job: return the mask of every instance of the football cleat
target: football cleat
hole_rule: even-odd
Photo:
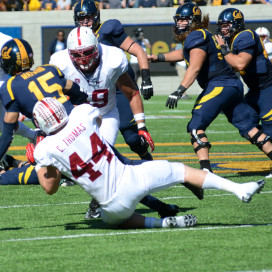
[[[241,183],[242,190],[237,194],[238,198],[244,202],[244,203],[248,203],[250,202],[252,198],[255,193],[260,193],[263,188],[265,184],[265,182],[264,180],[260,180],[256,182],[250,182],[242,184]]]
[[[100,206],[95,199],[92,199],[89,205],[89,208],[85,215],[85,219],[101,218],[101,210]]]
[[[62,180],[61,178],[60,185],[60,186],[64,187],[73,186],[76,184],[71,180],[69,180],[65,178],[63,178]]]
[[[176,216],[179,211],[179,207],[177,205],[165,204],[164,203],[164,207],[158,211],[160,217],[163,218],[174,216]]]
[[[169,228],[179,228],[192,227],[196,225],[197,224],[197,220],[196,216],[195,216],[191,214],[186,214],[188,215],[172,217],[165,218],[165,223],[164,227]]]

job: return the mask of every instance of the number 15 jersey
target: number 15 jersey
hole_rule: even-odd
[[[115,85],[120,76],[126,72],[128,68],[128,62],[126,56],[122,50],[118,48],[99,44],[100,62],[94,73],[90,74],[86,73],[84,74],[78,69],[74,65],[71,60],[67,49],[58,52],[52,55],[50,59],[50,64],[53,64],[59,67],[64,74],[66,78],[72,80],[86,90],[88,95],[88,101],[95,107],[99,108],[100,115],[103,116],[113,110],[116,105],[116,89]]]
[[[52,97],[59,100],[65,107],[68,113],[69,114],[73,108],[72,104],[66,97],[63,92],[63,90],[66,84],[66,80],[60,70],[56,67],[52,65],[45,65],[37,67],[34,71],[28,71],[24,72],[12,77],[5,82],[2,86],[0,90],[0,97],[4,106],[7,108],[12,101],[16,101],[20,112],[28,118],[32,119],[32,111],[36,102],[46,97]]]

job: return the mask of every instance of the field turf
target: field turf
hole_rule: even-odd
[[[72,271],[167,271],[272,271],[272,194],[272,179],[266,179],[267,182],[262,194],[255,196],[250,204],[244,204],[231,194],[214,190],[205,190],[205,200],[199,201],[184,186],[177,186],[156,194],[156,196],[168,203],[179,205],[181,213],[194,213],[198,219],[198,226],[189,229],[122,230],[108,227],[102,223],[101,219],[83,220],[90,198],[79,186],[63,187],[53,196],[46,195],[39,186],[0,186],[0,271]],[[262,178],[270,171],[271,165],[269,159],[254,146],[245,141],[234,127],[228,123],[224,115],[220,114],[206,132],[212,144],[211,161],[215,173],[238,182],[254,181]],[[146,123],[156,145],[153,159],[167,159],[171,161],[181,161],[193,167],[199,167],[197,159],[189,142],[186,126],[190,118],[194,99],[180,101],[177,110],[170,110],[165,107],[166,96],[156,96],[145,102],[145,111],[148,118]],[[16,136],[9,153],[23,159],[25,151],[24,147],[27,141]],[[116,147],[122,153],[131,158],[137,158],[124,143],[123,138],[119,135]],[[137,212],[150,216],[158,215],[142,205],[138,205]]]

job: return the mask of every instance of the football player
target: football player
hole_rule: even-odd
[[[197,220],[194,215],[188,215],[169,217],[162,219],[143,216],[135,213],[136,205],[145,195],[162,190],[180,183],[189,183],[205,189],[218,189],[233,193],[244,202],[249,202],[254,194],[262,189],[266,182],[262,181],[239,184],[220,177],[208,172],[192,168],[181,163],[170,163],[166,161],[148,161],[136,166],[124,165],[115,155],[109,144],[103,138],[99,129],[101,122],[100,113],[98,109],[88,104],[84,104],[74,108],[68,118],[63,104],[52,98],[44,98],[36,104],[33,111],[34,121],[48,136],[38,144],[34,152],[34,156],[37,163],[35,167],[41,185],[47,194],[53,194],[58,191],[61,174],[70,178],[97,200],[101,207],[102,219],[105,223],[123,228],[150,228],[191,227],[196,225]]]
[[[74,21],[76,26],[83,26],[91,28],[95,33],[99,43],[120,48],[127,52],[136,56],[141,70],[142,80],[141,91],[144,99],[150,99],[153,94],[153,87],[151,81],[147,57],[145,52],[142,47],[133,40],[125,33],[122,25],[119,20],[113,19],[100,23],[100,13],[97,2],[90,0],[81,0],[74,6]],[[148,144],[142,137],[138,135],[138,129],[128,102],[122,91],[121,92],[117,86],[116,92],[117,100],[117,106],[120,118],[120,131],[123,136],[125,141],[129,146],[131,150],[139,155],[141,159],[148,160],[152,160],[152,156],[148,151]],[[133,70],[129,64],[128,68],[128,72],[135,83],[135,76]]]
[[[269,60],[272,62],[272,42],[270,40],[270,33],[268,29],[264,27],[260,27],[255,30],[255,31],[259,36],[261,39],[264,45],[266,51],[268,55]]]
[[[186,3],[178,8],[174,17],[175,23],[176,40],[184,43],[184,50],[175,51],[155,57],[151,55],[150,59],[157,61],[177,61],[185,59],[186,63],[189,65],[184,77],[178,89],[169,96],[166,103],[166,107],[172,109],[177,106],[178,101],[187,88],[189,88],[196,79],[203,90],[197,99],[192,112],[192,118],[187,127],[187,131],[191,134],[191,142],[198,157],[201,169],[205,169],[212,171],[209,158],[209,150],[211,146],[204,131],[222,110],[230,122],[239,130],[241,136],[249,140],[267,155],[272,160],[272,144],[268,136],[255,127],[257,126],[251,119],[248,106],[245,102],[243,95],[243,85],[229,65],[226,62],[219,46],[214,36],[207,30],[209,21],[209,17],[207,15],[202,18],[202,13],[198,6],[192,3]]]
[[[16,135],[20,135],[20,136],[28,138],[30,140],[34,140],[36,133],[34,130],[30,129],[21,122],[19,120],[18,125],[18,126],[15,132]],[[5,113],[6,112],[4,107],[2,104],[1,99],[0,102],[0,132],[3,132],[3,121]],[[10,78],[8,77],[10,77],[0,65],[0,88],[4,82]],[[11,37],[0,32],[0,50],[2,49],[3,45],[8,41],[12,40],[12,37]],[[0,58],[4,58],[7,56],[1,56],[1,51],[0,52]]]
[[[11,143],[14,131],[17,128],[19,113],[20,112],[32,120],[32,111],[36,102],[47,96],[56,97],[66,108],[69,113],[74,106],[87,100],[87,94],[81,91],[79,86],[70,80],[66,80],[61,71],[56,67],[52,65],[45,65],[37,67],[34,71],[30,70],[34,63],[33,60],[33,52],[31,47],[28,42],[22,39],[12,39],[4,44],[1,52],[2,56],[1,63],[2,67],[10,77],[0,88],[0,98],[6,110],[3,125],[3,132],[0,138],[0,159],[2,159]],[[66,95],[70,95],[70,100],[67,99]]]
[[[258,126],[261,120],[262,128],[264,133],[272,137],[272,107],[270,102],[272,98],[272,64],[269,60],[268,56],[261,39],[256,32],[245,28],[244,17],[243,13],[239,10],[235,8],[228,8],[221,12],[217,20],[219,35],[215,36],[219,46],[221,47],[221,54],[224,59],[235,71],[239,71],[244,81],[249,88],[249,90],[245,97],[249,108],[251,117],[255,126]],[[253,143],[258,143],[258,138],[261,134],[260,130],[259,132],[252,136],[245,136]],[[259,147],[262,147],[267,141],[271,142],[268,136],[266,140],[259,143]],[[272,175],[267,176],[272,178]]]
[[[127,73],[128,65],[127,59],[123,51],[118,48],[98,43],[97,39],[91,29],[87,27],[77,27],[70,32],[67,39],[67,49],[57,52],[51,56],[50,63],[59,67],[64,74],[66,78],[76,82],[87,90],[88,100],[92,105],[98,107],[103,120],[102,126],[100,128],[102,134],[105,139],[110,145],[114,146],[117,137],[119,126],[119,116],[116,106],[115,84],[126,96],[126,100],[131,102],[129,103],[134,114],[134,118],[137,123],[139,134],[141,134],[154,150],[154,143],[145,125],[145,119],[141,97],[135,85]],[[176,214],[179,208],[174,205],[167,205],[151,196],[148,196],[140,202],[159,212],[163,218],[167,214]],[[91,206],[86,215],[86,219],[99,216],[99,212],[96,212],[97,208],[94,202],[91,202]]]

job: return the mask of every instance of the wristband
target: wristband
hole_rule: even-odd
[[[184,87],[184,86],[180,84],[180,85],[177,90],[177,92],[178,92],[182,94],[185,92],[187,88]]]
[[[143,113],[137,113],[139,114],[135,114],[134,117],[134,118],[136,122],[141,120],[145,120],[145,114]]]
[[[165,55],[163,54],[159,54],[158,57],[158,62],[165,62]]]
[[[145,123],[143,122],[137,124],[138,130],[139,130],[144,127],[146,127]]]
[[[221,52],[223,56],[225,56],[229,54],[231,52],[227,50],[227,46],[225,45],[221,45]]]
[[[150,70],[148,69],[142,69],[141,72],[142,79],[145,80],[149,79],[150,81]]]

